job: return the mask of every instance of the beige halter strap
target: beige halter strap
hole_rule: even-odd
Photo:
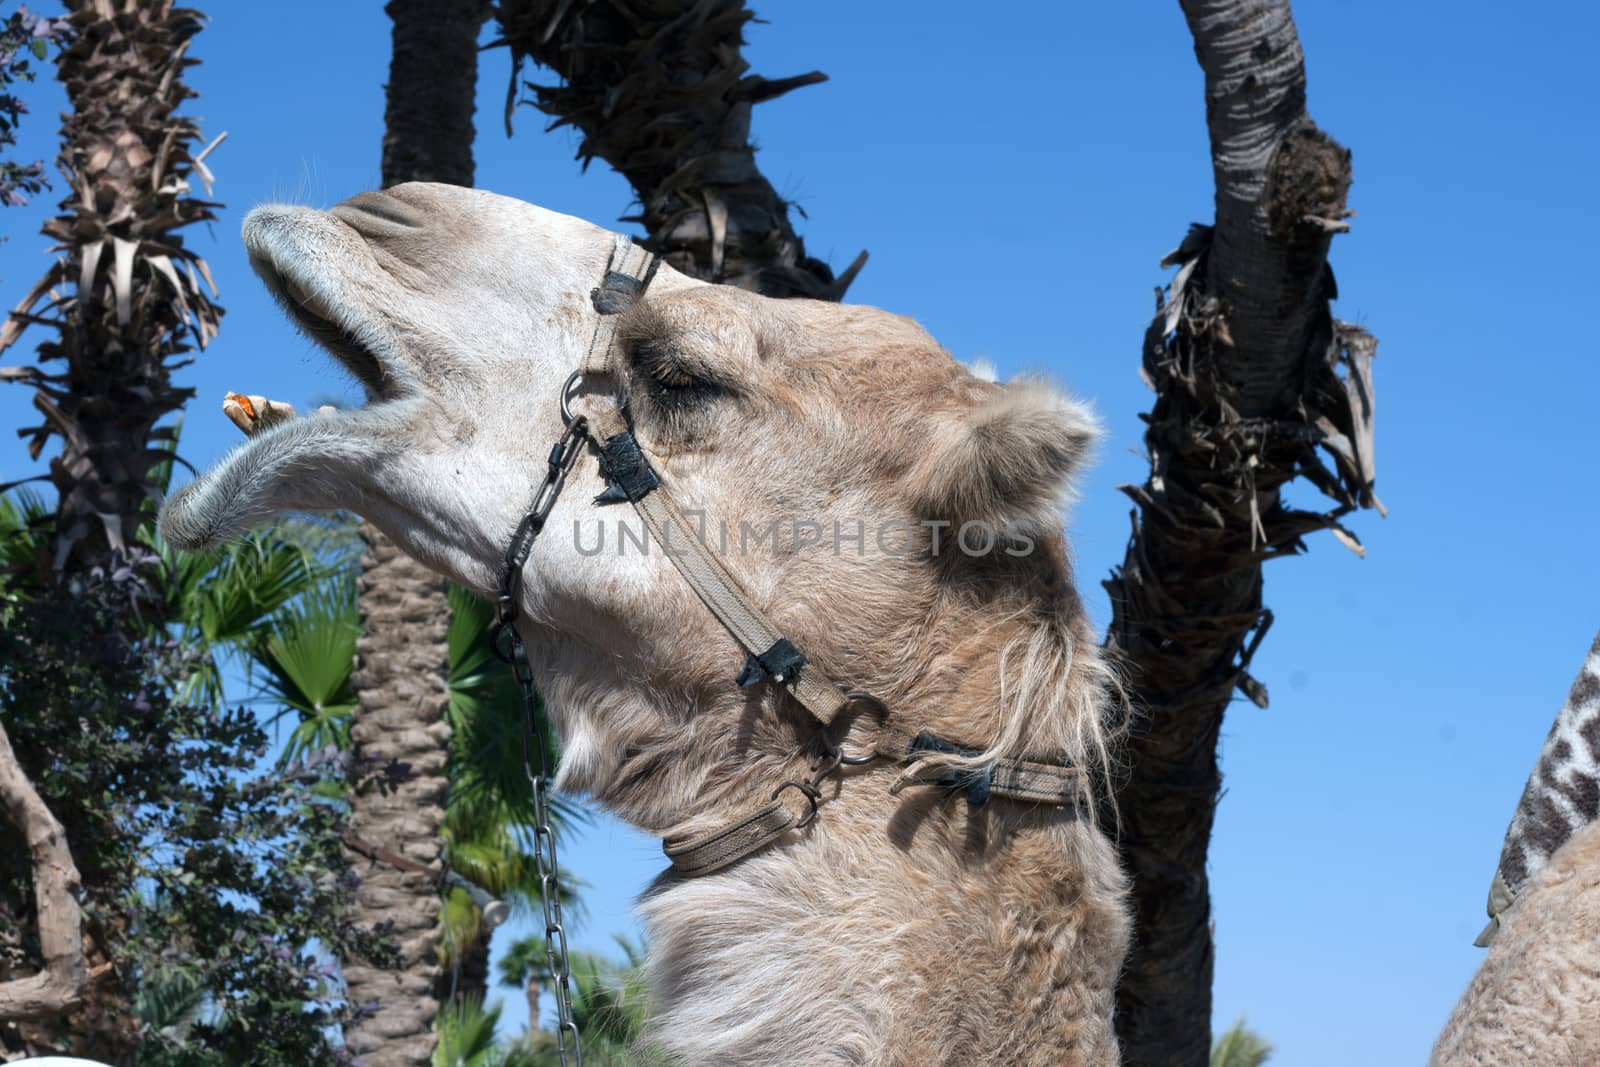
[[[743,687],[765,679],[784,688],[823,726],[831,725],[848,700],[847,695],[808,660],[750,600],[737,581],[703,541],[644,458],[619,411],[613,410],[591,418],[591,426],[600,445],[601,462],[609,487],[600,500],[626,499],[631,503],[660,547],[700,598],[749,656],[737,680]]]
[[[808,660],[754,604],[732,574],[704,542],[641,451],[620,400],[581,415],[572,414],[568,398],[577,380],[615,376],[617,317],[640,299],[655,273],[659,261],[620,235],[600,286],[590,294],[599,319],[582,363],[562,391],[562,409],[572,431],[587,434],[597,447],[607,486],[596,503],[630,502],[661,549],[748,656],[735,681],[742,687],[765,682],[789,692],[823,728],[829,757],[810,780],[785,780],[760,807],[702,834],[667,836],[662,845],[675,870],[686,877],[708,874],[745,858],[814,821],[821,798],[820,785],[844,766],[863,764],[885,757],[912,765],[891,790],[896,793],[908,783],[928,783],[963,792],[975,807],[993,797],[1055,805],[1074,805],[1081,794],[1082,772],[1075,768],[1009,758],[996,759],[971,772],[951,772],[943,765],[920,763],[934,752],[976,754],[925,734],[909,741],[882,736],[875,751],[860,757],[847,756],[832,742],[827,730],[851,702],[867,702],[887,717],[887,708],[869,694],[845,691]],[[785,791],[797,791],[810,807],[796,814],[785,802]],[[508,564],[521,564],[508,552]]]

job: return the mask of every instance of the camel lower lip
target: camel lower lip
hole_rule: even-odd
[[[345,486],[355,468],[376,463],[389,453],[389,439],[398,420],[407,418],[404,400],[287,419],[259,427],[205,472],[168,498],[159,519],[162,536],[176,547],[189,550],[202,549],[238,535],[286,510],[327,510],[355,506]]]

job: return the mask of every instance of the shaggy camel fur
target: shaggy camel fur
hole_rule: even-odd
[[[969,802],[932,784],[889,791],[904,768],[883,762],[828,780],[818,821],[763,852],[703,879],[663,875],[645,897],[657,1049],[692,1064],[1116,1064],[1112,992],[1129,937],[1124,875],[1090,812],[1112,734],[1107,675],[1072,580],[1058,515],[1067,484],[1098,432],[1086,410],[1038,384],[1000,385],[969,374],[912,321],[867,308],[771,299],[691,280],[663,266],[645,298],[620,324],[610,380],[583,382],[578,407],[624,393],[644,450],[680,504],[704,512],[710,542],[757,605],[831,678],[878,694],[893,711],[886,728],[868,714],[852,718],[847,748],[928,732],[983,753],[1068,761],[1085,771],[1077,808]],[[581,359],[598,322],[588,294],[606,268],[614,236],[589,224],[482,191],[418,184],[360,196],[327,212],[275,205],[251,213],[243,233],[255,266],[295,319],[365,384],[373,402],[357,410],[287,421],[263,430],[166,504],[161,529],[178,546],[211,545],[289,509],[351,507],[450,578],[487,593],[561,426],[557,390]],[[745,657],[660,551],[640,551],[633,513],[595,504],[603,483],[588,459],[577,467],[524,571],[521,630],[564,747],[558,788],[583,792],[654,835],[699,833],[764,802],[780,781],[806,776],[822,754],[816,726],[784,691],[731,684]]]
[[[1568,1067],[1600,1063],[1600,824],[1590,824],[1559,849],[1506,914],[1485,958],[1438,1039],[1430,1063],[1437,1067]]]
[[[1558,1067],[1600,1063],[1600,821],[1600,639],[1598,635],[1541,751],[1510,826],[1489,895],[1490,924],[1478,943],[1489,945],[1488,956],[1466,990],[1436,1044],[1432,1060],[1435,1067],[1463,1067],[1516,1064],[1520,1067]]]

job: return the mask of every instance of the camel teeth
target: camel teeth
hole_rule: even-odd
[[[223,414],[247,435],[251,435],[268,426],[293,418],[297,414],[290,404],[271,400],[261,395],[248,395],[230,392],[225,395],[222,405]]]

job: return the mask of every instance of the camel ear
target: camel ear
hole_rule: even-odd
[[[932,426],[927,448],[911,475],[916,504],[926,517],[955,523],[982,522],[997,530],[1009,528],[1040,529],[1049,526],[1069,494],[1069,479],[1088,457],[1102,432],[1097,419],[1086,406],[1035,380],[990,386],[975,405]]]

